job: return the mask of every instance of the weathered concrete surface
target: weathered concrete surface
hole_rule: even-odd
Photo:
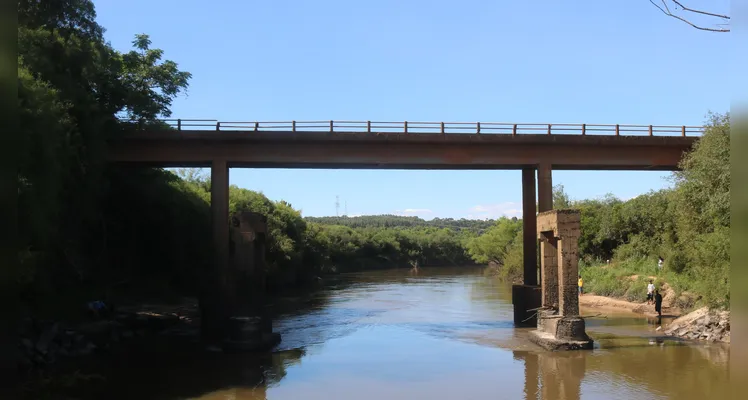
[[[514,322],[515,326],[519,326],[528,327],[537,326],[538,321],[536,312],[537,308],[541,307],[541,290],[540,286],[534,285],[512,285],[512,299],[514,310]]]
[[[578,316],[561,316],[553,311],[545,310],[541,310],[538,314],[538,330],[552,334],[558,339],[576,341],[588,341],[589,339],[585,331],[585,324],[584,319]]]
[[[264,215],[253,212],[238,212],[231,217],[231,248],[230,263],[233,277],[232,281],[238,303],[234,308],[235,312],[234,316],[230,318],[228,335],[223,342],[223,350],[234,351],[257,351],[271,348],[280,342],[280,335],[272,332],[272,320],[267,314],[264,305],[265,267],[265,253],[267,226],[267,219]]]
[[[260,275],[264,268],[265,243],[267,218],[262,214],[251,212],[240,212],[233,215],[231,220],[232,224],[232,249],[231,260],[235,272],[250,277],[255,275]],[[254,278],[261,278],[258,276]]]
[[[526,168],[522,170],[523,225],[523,285],[538,286],[537,244],[537,235],[536,230],[537,226],[536,217],[536,193],[535,168]]]
[[[557,239],[551,235],[541,233],[540,251],[541,255],[541,277],[542,299],[542,305],[545,307],[558,308],[558,288],[559,284],[558,275],[558,268],[548,267],[558,265],[557,257],[558,259]]]
[[[539,213],[537,219],[537,230],[541,243],[541,284],[543,309],[538,311],[536,331],[531,332],[530,337],[531,341],[549,350],[571,350],[592,348],[593,342],[586,333],[584,319],[579,316],[579,302],[577,281],[578,275],[578,255],[577,250],[581,218],[578,210],[552,210]]]
[[[109,161],[162,166],[186,166],[207,167],[215,159],[227,159],[230,167],[271,168],[343,168],[440,169],[522,169],[539,165],[546,165],[556,170],[677,170],[679,161],[698,138],[694,137],[659,137],[572,135],[471,135],[456,134],[440,135],[378,133],[276,132],[154,131],[127,134],[110,141]]]
[[[592,349],[594,345],[593,340],[582,341],[562,340],[558,339],[552,334],[536,330],[529,333],[529,340],[547,350],[553,351],[570,350],[585,350]]]

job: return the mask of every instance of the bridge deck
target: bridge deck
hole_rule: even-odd
[[[110,160],[116,162],[135,163],[159,166],[209,166],[213,160],[226,161],[231,167],[272,168],[315,168],[456,169],[515,169],[549,163],[553,169],[602,170],[675,170],[682,156],[700,136],[703,127],[681,126],[574,124],[519,124],[488,122],[408,122],[338,121],[232,122],[205,120],[172,119],[159,122],[173,129],[151,129],[143,127],[111,141]]]
[[[144,131],[131,133],[111,141],[109,160],[116,162],[134,163],[163,166],[209,166],[212,160],[226,160],[231,167],[268,168],[345,168],[350,169],[373,168],[396,169],[518,169],[547,162],[556,170],[675,170],[684,152],[688,151],[698,137],[668,136],[619,136],[560,134],[505,134],[403,133],[291,131],[182,131]]]

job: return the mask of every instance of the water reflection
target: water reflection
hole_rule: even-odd
[[[627,313],[589,319],[587,329],[596,342],[595,350],[551,353],[542,351],[527,340],[528,329],[513,329],[510,288],[471,269],[420,269],[416,276],[407,270],[355,274],[338,277],[320,292],[277,300],[270,308],[277,317],[274,328],[283,335],[283,342],[273,354],[169,355],[144,363],[145,358],[122,364],[119,376],[111,385],[111,398],[172,399],[398,399],[428,398],[433,399],[682,399],[727,398],[729,348],[719,345],[691,345],[664,336],[656,329],[665,322]]]
[[[514,359],[523,360],[525,377],[524,392],[526,399],[566,399],[571,400],[580,398],[582,381],[585,375],[586,367],[586,355],[582,352],[540,353],[521,351],[513,351]]]

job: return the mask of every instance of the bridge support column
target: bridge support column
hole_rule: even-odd
[[[535,169],[531,167],[522,169],[523,218],[523,285],[513,285],[514,322],[516,326],[536,326],[537,322],[535,309],[541,306],[540,295],[541,290],[538,284],[538,279],[536,217],[536,192]]]
[[[225,337],[228,326],[229,318],[233,310],[234,287],[231,283],[229,263],[229,225],[228,210],[229,172],[226,160],[213,160],[211,167],[211,204],[214,259],[213,267],[203,282],[205,286],[200,299],[202,312],[201,325],[203,338],[207,341],[213,343],[220,342]]]
[[[229,173],[227,164],[225,160],[213,160],[211,168],[211,199],[213,242],[214,248],[215,266],[220,275],[220,284],[227,285],[228,276],[227,275],[229,255],[229,222],[228,211],[229,201],[228,197],[229,187]]]
[[[538,212],[543,212],[553,210],[553,196],[552,173],[551,165],[547,163],[543,163],[538,166],[537,172],[538,176]]]
[[[534,168],[524,168],[522,172],[523,215],[523,247],[524,285],[538,285],[537,271],[538,271],[537,259],[536,208],[535,173]]]

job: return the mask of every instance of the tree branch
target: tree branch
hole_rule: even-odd
[[[725,19],[729,20],[730,18],[729,16],[725,15],[718,14],[702,11],[688,8],[682,5],[679,1],[675,0],[671,0],[685,11],[711,16]]]
[[[696,29],[701,30],[715,32],[730,32],[730,28],[711,28],[700,26],[678,15],[672,13],[665,0],[661,0],[662,5],[657,4],[654,0],[649,0],[651,3],[666,15],[679,20],[691,26]],[[691,9],[684,6],[678,0],[670,0],[685,11],[720,18],[724,20],[730,20],[730,17],[725,15],[717,14],[699,10]],[[726,24],[719,24],[716,26],[723,26]]]

